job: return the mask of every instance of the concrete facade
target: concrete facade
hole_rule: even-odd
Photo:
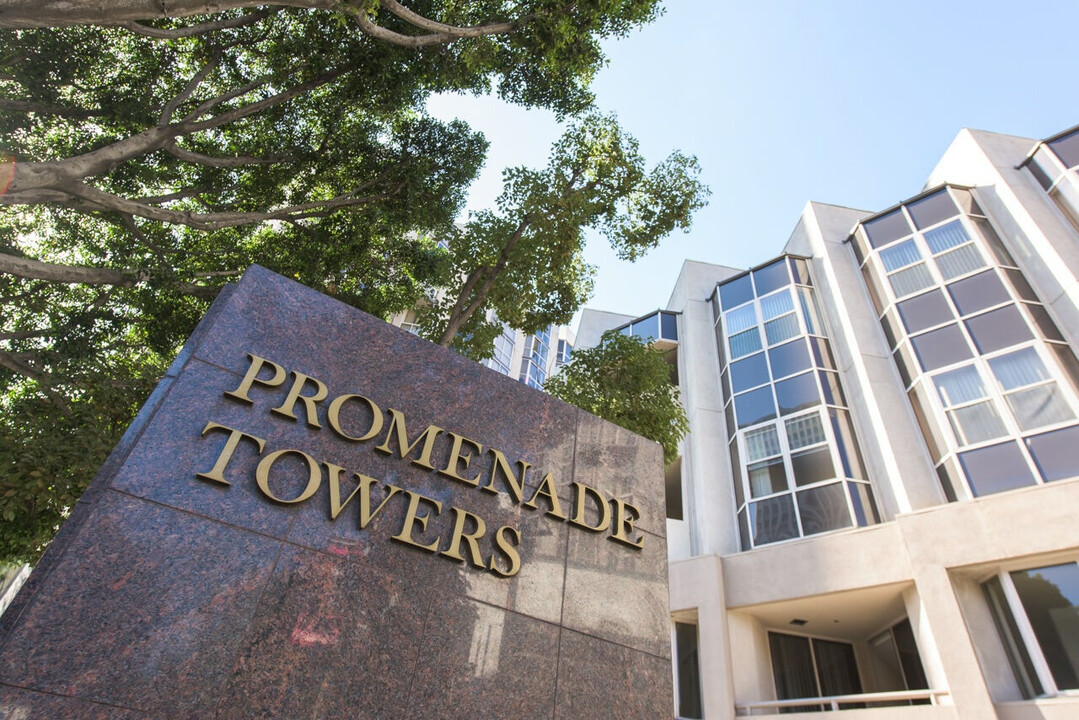
[[[687,260],[664,310],[677,314],[677,380],[691,425],[679,460],[667,469],[667,483],[680,483],[681,507],[667,507],[676,717],[778,716],[786,699],[859,695],[838,711],[827,701],[787,717],[863,719],[1033,720],[1079,718],[1079,579],[1079,493],[1079,453],[1067,449],[1079,433],[1079,378],[1073,353],[1079,342],[1079,173],[1079,130],[1042,141],[962,130],[918,195],[878,214],[809,202],[780,256],[748,271]],[[586,311],[577,333],[579,348],[595,344],[602,332],[633,320],[625,315]],[[787,379],[779,375],[781,351],[808,341],[815,369]],[[1022,390],[1003,368],[1022,361],[1037,369],[1040,385]],[[1028,580],[1057,588],[1049,610],[1034,608]],[[822,394],[783,409],[797,382]],[[834,473],[806,469],[805,458],[815,453]],[[765,380],[744,380],[755,357]],[[782,272],[791,288],[764,286]],[[686,625],[696,629],[696,643],[684,643]],[[786,654],[805,647],[803,666]],[[797,429],[820,428],[810,441]],[[1037,394],[1036,408],[1021,402]]]

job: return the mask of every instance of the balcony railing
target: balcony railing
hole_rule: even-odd
[[[755,715],[757,710],[774,711],[784,708],[808,706],[825,706],[831,710],[837,711],[843,709],[839,705],[854,704],[870,706],[877,703],[889,703],[928,700],[930,705],[937,705],[939,698],[949,695],[947,691],[926,689],[921,690],[895,691],[780,700],[761,701],[736,705],[736,713],[740,716]]]

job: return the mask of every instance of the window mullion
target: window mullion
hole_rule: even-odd
[[[1056,696],[1059,692],[1049,666],[1045,658],[1020,598],[1009,573],[1003,570],[1000,574],[1001,585],[1021,637],[1042,687],[1044,695]]]

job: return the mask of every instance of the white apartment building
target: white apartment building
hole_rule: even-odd
[[[586,310],[577,333],[577,347],[594,346],[603,330],[616,328],[655,339],[668,353],[692,425],[679,458],[666,471],[676,717],[716,720],[750,715],[859,720],[1061,720],[1079,717],[1079,345],[1079,127],[1043,141],[963,129],[918,195],[877,213],[809,202],[781,255],[747,271],[687,260],[666,308],[640,318]]]

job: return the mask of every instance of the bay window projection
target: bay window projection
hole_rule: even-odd
[[[851,239],[885,335],[948,500],[955,501],[1079,475],[1079,453],[1069,452],[1079,441],[1076,360],[1060,332],[967,189],[946,185],[859,225]]]
[[[550,339],[549,329],[545,329],[529,337],[526,341],[519,380],[536,389],[541,389],[547,377],[547,368]]]
[[[1046,191],[1073,224],[1079,229],[1079,127],[1070,129],[1039,144],[1024,163],[1026,168]]]
[[[854,433],[850,415],[810,280],[805,258],[785,256],[765,266],[720,284],[713,298],[729,446],[742,550],[785,540],[878,522],[878,517]]]

